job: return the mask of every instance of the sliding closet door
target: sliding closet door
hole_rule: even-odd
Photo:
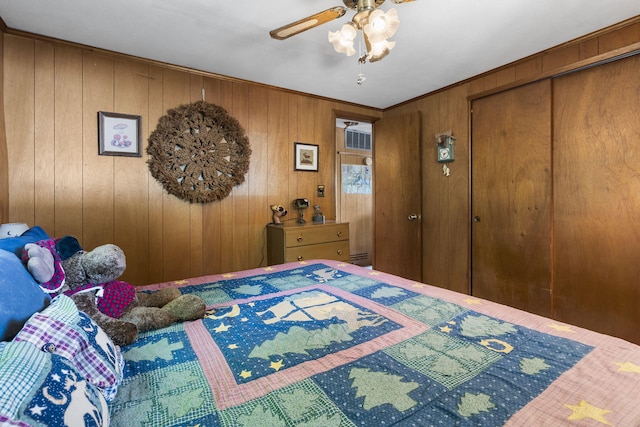
[[[555,283],[554,298],[555,318],[640,343],[640,55],[554,79],[554,187],[556,204],[555,208],[554,269]]]
[[[550,316],[551,166],[551,82],[546,80],[475,100],[472,105],[472,295],[484,298],[546,316]]]

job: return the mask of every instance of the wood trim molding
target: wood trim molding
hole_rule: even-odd
[[[537,75],[533,78],[527,78],[518,80],[487,90],[471,94],[467,97],[470,101],[503,91],[511,89],[548,78],[555,77],[566,74],[579,71],[584,69],[640,54],[640,42],[637,42],[623,48],[617,49],[565,66],[543,72]]]
[[[588,44],[595,45],[595,49],[602,49],[600,41],[620,34],[622,38],[633,39],[633,41],[623,46],[572,63],[548,70],[543,71],[540,65],[540,72],[535,72],[526,78],[510,81],[504,84],[498,84],[489,89],[476,91],[469,87],[469,100],[474,99],[525,84],[534,82],[542,79],[618,59],[635,54],[634,52],[640,49],[640,15],[637,16],[556,46],[464,80],[403,102],[386,108],[383,112],[417,101],[462,85],[471,85],[493,75],[512,72],[515,77],[515,68],[537,61],[541,61],[545,58],[571,48],[580,49]]]
[[[228,76],[205,71],[163,62],[95,47],[74,42],[67,41],[24,31],[7,28],[0,16],[0,30],[2,30],[4,25],[4,34],[28,38],[35,40],[52,43],[52,44],[78,48],[88,51],[111,56],[123,58],[126,60],[132,60],[177,71],[181,71],[202,76],[235,83],[243,83],[296,95],[300,95],[321,100],[332,102],[336,102],[358,108],[365,108],[369,110],[376,110],[382,112],[382,109],[345,101],[320,96],[304,92],[292,90]]]

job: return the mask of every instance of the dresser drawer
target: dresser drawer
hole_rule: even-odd
[[[337,241],[335,242],[327,243],[323,243],[312,245],[286,248],[285,262],[289,262],[302,261],[321,258],[322,259],[331,259],[349,262],[349,241]]]
[[[290,229],[286,230],[285,243],[286,247],[292,247],[310,245],[314,245],[318,243],[322,243],[336,241],[349,241],[349,230],[348,223],[344,224],[337,224],[312,226]]]
[[[349,233],[349,223],[341,223],[329,222],[322,224],[298,224],[291,221],[281,225],[267,225],[267,261],[269,265],[321,258],[349,262],[350,258]]]

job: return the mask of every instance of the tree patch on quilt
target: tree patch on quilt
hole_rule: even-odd
[[[487,412],[496,407],[489,395],[482,393],[475,394],[471,393],[465,393],[462,397],[458,406],[458,411],[460,415],[466,418],[479,414],[482,412]]]
[[[409,299],[393,305],[394,309],[402,312],[413,318],[431,326],[435,326],[456,316],[467,311],[467,309],[455,304],[431,297],[421,295],[414,298]]]
[[[461,321],[461,335],[472,338],[476,337],[493,336],[499,336],[516,332],[515,326],[509,323],[490,318],[486,316],[470,316]]]
[[[262,287],[261,285],[254,285],[244,284],[232,290],[236,293],[248,296],[255,296],[259,295],[263,292]]]
[[[384,352],[400,362],[433,379],[451,390],[483,372],[488,367],[500,359],[500,355],[495,352],[469,342],[433,331],[429,331],[384,350]]]
[[[397,297],[407,295],[407,291],[406,291],[401,288],[397,287],[384,286],[377,289],[376,291],[372,293],[371,297],[374,299],[380,299],[384,298]]]
[[[417,402],[408,396],[408,394],[419,387],[418,383],[407,381],[403,377],[383,372],[377,372],[367,368],[353,368],[350,372],[349,378],[353,380],[353,387],[357,389],[356,397],[364,397],[363,409],[369,410],[387,404],[392,405],[398,411],[403,412],[408,410],[415,406]]]
[[[536,375],[545,370],[549,369],[550,367],[545,361],[544,359],[538,358],[523,358],[520,362],[520,367],[523,372],[529,375]]]
[[[349,331],[342,324],[333,324],[323,329],[312,331],[308,331],[301,327],[296,326],[292,327],[285,333],[278,333],[274,339],[265,341],[261,344],[253,348],[248,357],[269,360],[273,356],[283,356],[289,353],[294,354],[309,355],[309,350],[315,350],[327,347],[333,343],[340,343],[354,340]]]
[[[149,342],[138,347],[132,347],[125,352],[126,359],[134,362],[147,361],[155,361],[157,358],[165,361],[170,361],[174,359],[174,351],[182,350],[184,347],[183,342],[169,343],[169,339],[165,337],[158,341],[154,342]]]
[[[244,427],[265,426],[279,426],[302,425],[312,427],[336,427],[353,425],[335,406],[312,380],[303,380],[295,384],[284,387],[256,400],[227,409],[220,412],[220,425],[235,425]]]
[[[199,367],[196,363],[184,363],[155,371],[152,375],[158,380],[152,382],[143,374],[126,379],[128,393],[119,393],[111,404],[112,424],[117,425],[176,425],[187,420],[194,419],[205,414],[213,409],[212,397]]]

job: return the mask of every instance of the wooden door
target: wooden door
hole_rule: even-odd
[[[421,281],[421,198],[420,113],[416,112],[411,114],[387,117],[374,123],[374,143],[375,209],[374,258],[373,265],[375,269],[417,281]]]
[[[472,228],[471,279],[473,295],[546,316],[550,316],[551,177],[551,85],[549,79],[476,100],[472,104]]]
[[[556,205],[554,211],[554,274],[555,282],[554,299],[555,315],[557,319],[640,343],[640,93],[640,55],[557,78],[554,83],[554,186]]]

